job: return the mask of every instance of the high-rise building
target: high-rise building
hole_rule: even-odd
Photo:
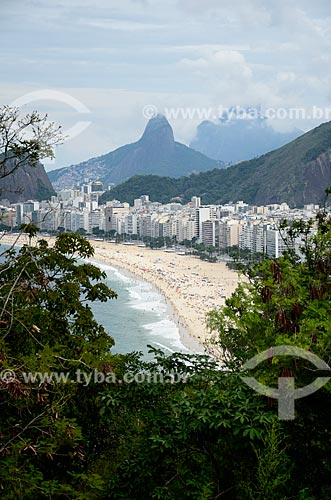
[[[202,233],[201,237],[202,243],[206,246],[215,246],[215,221],[209,221],[203,221],[202,224]]]
[[[114,231],[118,231],[118,221],[128,215],[130,210],[128,202],[121,204],[110,206],[106,206],[105,211],[105,232]]]
[[[201,198],[196,196],[193,196],[191,199],[191,204],[192,208],[199,208],[201,205]]]
[[[195,231],[196,236],[197,234],[198,241],[202,242],[202,223],[210,219],[210,211],[209,207],[200,207],[195,210],[195,224],[196,226]]]

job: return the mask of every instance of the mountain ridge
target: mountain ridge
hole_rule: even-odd
[[[277,132],[268,123],[268,119],[261,114],[250,118],[244,118],[235,114],[234,109],[230,117],[226,114],[216,122],[205,120],[198,125],[195,136],[190,143],[190,147],[212,158],[217,159],[221,158],[225,162],[234,164],[242,161],[249,160],[267,153],[276,149],[288,143],[305,133],[297,128],[289,132]],[[246,115],[249,116],[249,107],[246,111]]]
[[[188,202],[193,195],[201,196],[204,204],[219,203],[242,200],[246,202],[258,205],[286,202],[291,206],[302,206],[309,203],[322,203],[324,195],[324,191],[331,183],[331,122],[327,122],[301,136],[290,143],[255,159],[242,162],[223,170],[217,169],[178,179],[164,178],[154,176],[137,176],[114,188],[102,196],[101,202],[114,198],[129,202],[143,194],[149,194],[152,201],[169,202],[171,198],[180,197],[184,202]]]
[[[149,174],[170,175],[177,177],[190,174],[195,171],[205,171],[217,167],[224,167],[223,163],[209,158],[201,153],[194,150],[185,145],[175,141],[172,129],[169,123],[163,115],[157,115],[149,120],[142,135],[138,141],[120,147],[104,155],[92,158],[79,164],[52,171],[48,173],[50,179],[56,189],[75,187],[86,178],[93,180],[100,180],[105,184],[118,183],[137,174]]]
[[[23,202],[31,199],[39,201],[49,199],[55,192],[43,166],[39,161],[36,166],[32,166],[27,163],[22,164],[19,168],[6,177],[0,178],[0,199],[7,199],[11,203]],[[7,168],[9,172],[13,168],[8,161]]]

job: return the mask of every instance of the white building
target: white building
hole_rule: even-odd
[[[107,232],[114,231],[119,232],[121,219],[124,219],[125,216],[129,214],[130,211],[128,202],[121,204],[115,204],[111,206],[106,206],[105,211],[105,231]]]

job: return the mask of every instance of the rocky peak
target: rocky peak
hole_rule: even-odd
[[[154,147],[160,148],[159,153],[163,150],[168,151],[174,148],[175,142],[172,128],[165,116],[160,114],[158,114],[149,120],[146,126],[143,134],[139,142],[145,144],[147,143]]]

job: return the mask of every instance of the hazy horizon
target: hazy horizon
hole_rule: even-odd
[[[218,0],[207,0],[203,3],[196,0],[124,0],[120,3],[99,0],[93,6],[86,0],[58,1],[46,4],[40,0],[2,0],[1,104],[25,104],[24,108],[47,112],[50,119],[61,125],[71,138],[57,149],[55,162],[45,164],[47,170],[78,163],[139,139],[148,120],[149,106],[164,114],[167,109],[212,109],[211,119],[217,118],[219,108],[261,106],[265,109],[313,108],[331,108],[331,97],[329,67],[331,56],[330,6],[327,0],[312,2],[295,0],[289,5],[287,1],[235,0],[229,5]],[[176,140],[188,144],[202,119],[198,113],[190,118],[169,118]],[[278,130],[291,130],[296,127],[306,131],[331,117],[311,118],[303,119],[284,118],[269,121]]]

